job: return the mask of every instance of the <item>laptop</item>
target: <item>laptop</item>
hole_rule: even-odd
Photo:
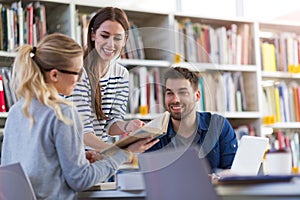
[[[156,200],[160,199],[167,200],[180,200],[184,199],[193,200],[215,200],[219,199],[208,175],[208,164],[205,159],[200,159],[198,156],[198,152],[195,148],[191,147],[189,148],[172,150],[168,151],[155,151],[139,155],[139,164],[142,174],[143,172],[146,189],[147,200]]]
[[[248,136],[244,135],[241,139],[234,159],[231,167],[230,172],[235,175],[250,176],[256,176],[258,173],[261,164],[263,160],[263,157],[267,148],[269,143],[269,139],[264,137]]]
[[[269,138],[250,136],[243,136],[240,141],[240,143],[229,174],[225,174],[225,175],[217,178],[216,184],[243,184],[264,183],[285,182],[289,182],[296,176],[292,175],[257,175],[262,162],[264,154],[268,147],[269,142]]]

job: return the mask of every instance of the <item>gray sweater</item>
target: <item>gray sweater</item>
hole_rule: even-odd
[[[127,156],[124,151],[118,151],[113,155],[101,161],[97,161],[91,165],[85,157],[81,122],[76,110],[67,105],[61,104],[62,112],[64,116],[73,119],[73,125],[68,125],[57,119],[53,110],[46,106],[41,104],[36,100],[31,101],[30,112],[34,118],[35,124],[30,129],[30,121],[23,113],[22,108],[24,101],[20,100],[10,110],[5,126],[1,161],[1,165],[5,165],[20,162],[29,177],[34,189],[36,195],[38,199],[50,200],[62,200],[77,199],[77,191],[82,191],[92,186],[96,183],[105,180],[114,173],[121,164],[127,160]]]

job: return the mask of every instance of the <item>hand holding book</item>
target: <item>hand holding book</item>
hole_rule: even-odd
[[[123,129],[125,130],[126,134],[133,132],[138,129],[144,126],[145,124],[146,123],[138,119],[134,119],[134,120],[127,121],[125,124]]]
[[[167,112],[167,111],[155,118],[153,120],[146,124],[142,127],[135,131],[130,133],[129,135],[121,139],[115,143],[111,146],[101,151],[101,153],[106,154],[110,152],[117,147],[118,148],[125,149],[129,147],[131,145],[135,143],[136,143],[137,147],[146,141],[146,143],[152,146],[154,144],[150,141],[152,141],[165,134],[167,131],[170,114],[171,113]],[[131,148],[133,148],[132,145]]]

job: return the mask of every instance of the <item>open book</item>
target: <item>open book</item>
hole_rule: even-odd
[[[103,153],[107,153],[113,148],[117,147],[123,149],[136,142],[139,140],[144,139],[152,136],[154,140],[155,139],[160,137],[164,135],[167,131],[169,119],[170,117],[170,113],[166,111],[162,114],[152,120],[139,129],[131,133],[127,136],[114,143],[113,145],[100,152]]]

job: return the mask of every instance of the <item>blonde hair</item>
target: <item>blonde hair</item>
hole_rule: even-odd
[[[67,124],[71,124],[71,120],[64,116],[62,114],[59,104],[60,103],[71,105],[72,103],[60,97],[56,89],[52,84],[48,84],[45,80],[45,71],[53,68],[54,67],[58,69],[64,69],[73,66],[72,59],[83,55],[83,49],[78,43],[66,35],[59,33],[53,33],[42,38],[35,48],[29,45],[24,45],[19,48],[14,63],[12,75],[12,85],[18,98],[23,98],[25,101],[23,108],[24,115],[29,118],[32,124],[35,122],[29,111],[30,103],[34,97],[41,103],[52,108],[55,112],[59,120],[61,120]]]

